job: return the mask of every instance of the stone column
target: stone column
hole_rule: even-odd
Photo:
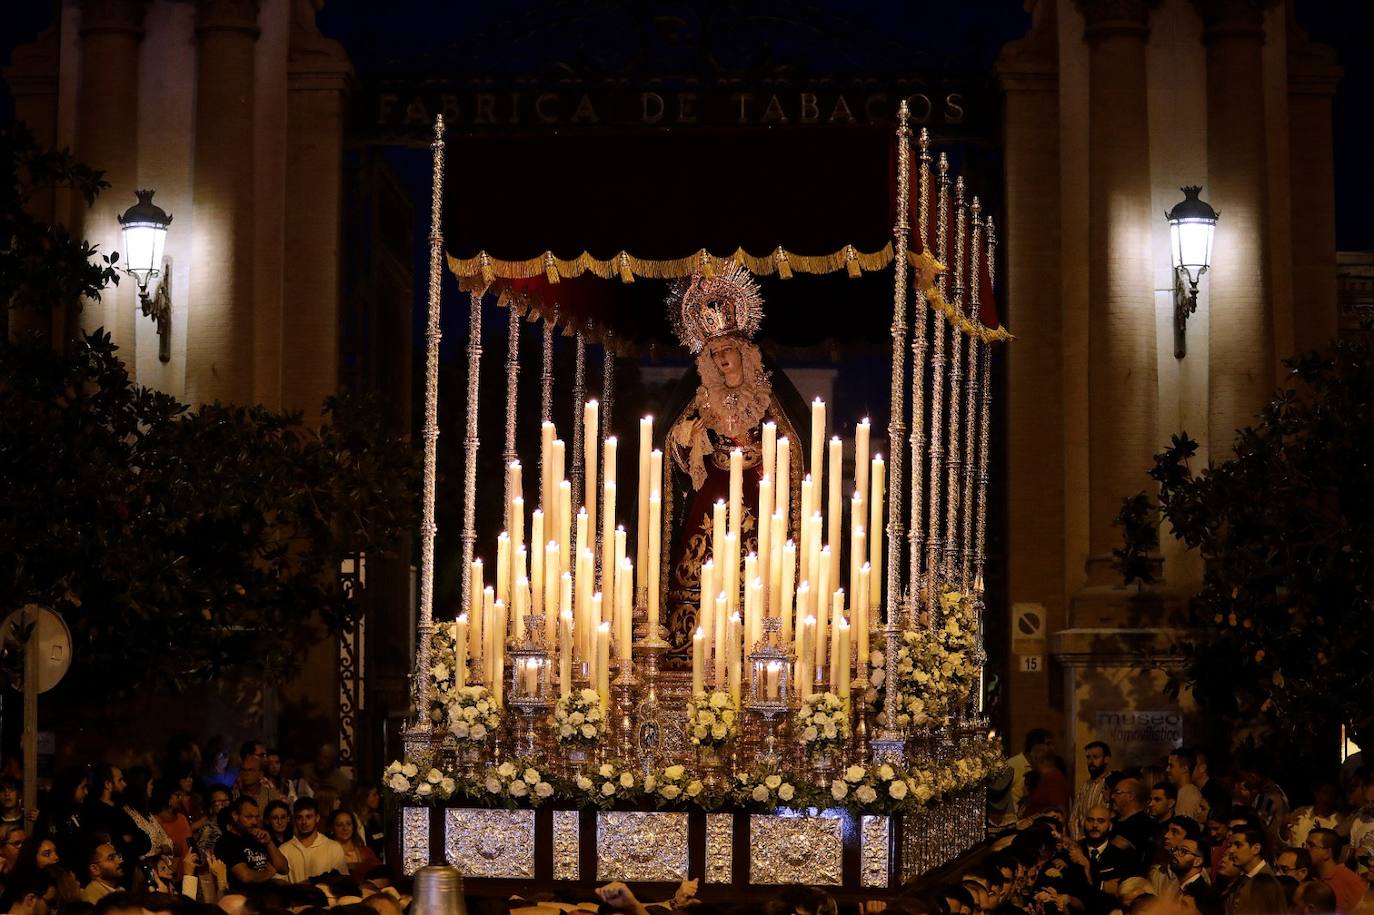
[[[1037,0],[1029,34],[1004,48],[995,67],[1004,96],[1004,130],[1005,210],[999,226],[1005,265],[998,302],[1018,340],[1001,350],[1007,362],[1008,482],[1007,601],[1043,604],[1048,615],[1047,630],[1064,626],[1065,502],[1061,254],[1060,109],[1056,0]],[[1053,711],[1049,705],[1044,674],[1020,674],[1014,669],[1007,672],[1011,688],[1007,692],[1016,735],[1036,726],[1052,726]]]
[[[346,93],[352,71],[344,48],[316,31],[314,5],[308,0],[295,0],[292,8],[288,108],[285,261],[286,266],[282,337],[290,342],[291,354],[282,367],[282,406],[288,409],[303,409],[308,417],[318,416],[323,399],[338,388],[342,260],[342,149]]]
[[[1209,184],[1202,195],[1220,212],[1208,278],[1210,318],[1208,382],[1209,396],[1208,433],[1210,458],[1222,461],[1232,456],[1235,430],[1250,424],[1274,388],[1276,378],[1273,305],[1269,288],[1266,222],[1266,147],[1262,64],[1263,8],[1273,0],[1194,0],[1204,24],[1207,65],[1207,149]]]
[[[254,46],[258,32],[258,0],[199,0],[197,7],[198,48],[193,197],[195,201],[187,340],[187,397],[193,404],[217,400],[244,403],[251,397],[253,335],[253,152]]]
[[[100,246],[102,252],[121,251],[123,244],[117,216],[136,202],[134,195],[137,172],[137,134],[140,114],[138,101],[139,45],[143,35],[144,4],[139,0],[85,0],[80,4],[79,61],[75,155],[87,165],[104,170],[109,186],[88,210],[79,195],[72,195],[71,224],[74,233]],[[136,284],[127,278],[118,289],[109,289],[99,301],[85,301],[79,324],[88,330],[103,326],[121,348],[126,363],[133,367],[134,323],[136,316]]]
[[[1111,524],[1124,498],[1148,487],[1147,471],[1158,445],[1156,332],[1151,265],[1153,221],[1163,217],[1151,210],[1146,64],[1150,3],[1146,0],[1077,0],[1086,22],[1085,38],[1089,46],[1089,308],[1089,520],[1088,586],[1119,584],[1119,575],[1111,568],[1111,550],[1120,543],[1120,531]]]
[[[1294,314],[1293,338],[1298,353],[1320,347],[1335,337],[1338,319],[1334,203],[1334,160],[1332,122],[1332,99],[1342,74],[1334,50],[1311,41],[1295,22],[1290,3],[1287,26],[1287,44],[1292,241],[1293,287],[1300,304]]]

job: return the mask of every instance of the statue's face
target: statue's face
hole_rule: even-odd
[[[710,354],[713,362],[722,375],[727,388],[737,388],[743,383],[744,379],[743,367],[737,344],[728,338],[721,338],[713,341],[709,344]]]

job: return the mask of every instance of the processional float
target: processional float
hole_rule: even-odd
[[[806,257],[778,248],[768,256],[699,254],[676,262],[646,262],[621,252],[610,259],[499,261],[486,253],[448,263],[470,293],[461,614],[436,623],[433,606],[444,127],[436,121],[426,349],[422,535],[413,718],[403,735],[405,758],[389,765],[385,778],[397,815],[396,850],[403,871],[448,862],[463,871],[470,892],[573,881],[669,882],[698,877],[704,896],[796,881],[856,894],[893,889],[970,848],[984,837],[984,785],[1003,765],[982,713],[982,630],[992,346],[1010,339],[992,312],[995,229],[941,155],[933,168],[926,131],[920,134],[915,194],[911,190],[909,113],[902,103],[897,128],[897,213],[889,250]],[[843,440],[825,441],[825,404],[814,402],[809,449],[763,425],[755,552],[744,552],[738,452],[732,453],[730,498],[717,503],[688,676],[663,669],[664,455],[653,447],[653,419],[641,419],[636,480],[616,479],[618,441],[612,434],[615,328],[598,331],[605,354],[600,399],[586,400],[586,327],[576,327],[571,448],[566,450],[552,411],[554,315],[543,314],[538,503],[526,513],[524,469],[516,444],[521,304],[509,296],[503,519],[493,568],[475,556],[481,300],[497,280],[545,275],[551,283],[586,272],[628,283],[638,276],[693,277],[692,285],[729,287],[712,308],[752,282],[747,274],[877,270],[891,263],[894,275],[889,456],[868,458],[868,421],[855,428],[853,495],[842,496]],[[795,529],[787,511],[799,489],[802,509]],[[634,519],[634,547],[621,521]]]

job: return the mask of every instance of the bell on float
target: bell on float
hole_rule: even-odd
[[[411,915],[467,915],[461,874],[456,868],[449,866],[426,866],[416,872],[413,879],[413,901],[409,911]]]

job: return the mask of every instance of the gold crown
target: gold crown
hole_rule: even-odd
[[[756,332],[762,317],[762,298],[759,286],[747,269],[730,260],[711,277],[696,271],[686,283],[677,283],[670,295],[668,304],[675,332],[685,348],[694,355],[700,352],[708,341],[721,336],[736,335],[751,339]]]

